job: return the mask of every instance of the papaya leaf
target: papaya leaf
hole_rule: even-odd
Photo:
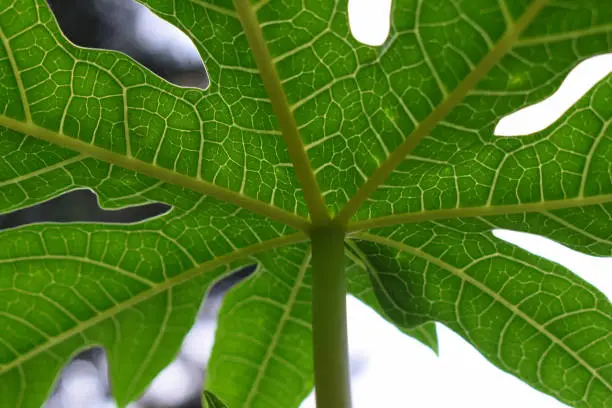
[[[393,3],[390,36],[381,48],[359,44],[350,34],[346,1],[284,0],[141,0],[147,7],[186,33],[198,48],[211,81],[207,90],[181,88],[167,83],[120,53],[80,48],[64,39],[45,0],[3,0],[0,4],[0,208],[1,214],[41,203],[75,188],[92,188],[103,208],[118,208],[162,201],[173,209],[148,221],[126,225],[91,223],[27,225],[0,233],[0,408],[38,408],[44,403],[62,366],[80,349],[101,345],[107,350],[114,397],[122,407],[138,397],[158,372],[173,358],[211,284],[241,265],[258,263],[258,272],[229,293],[222,310],[206,388],[235,407],[296,407],[312,387],[312,349],[310,338],[309,234],[313,228],[340,224],[346,231],[348,290],[406,333],[437,350],[434,320],[449,326],[477,347],[492,363],[563,402],[578,407],[606,407],[612,402],[612,305],[600,292],[566,270],[493,237],[491,231],[500,227],[544,235],[583,253],[612,256],[612,138],[610,132],[612,78],[605,79],[551,127],[532,136],[499,139],[493,132],[501,117],[551,95],[571,69],[588,57],[612,51],[612,9],[604,0],[513,0],[441,1],[397,0]]]

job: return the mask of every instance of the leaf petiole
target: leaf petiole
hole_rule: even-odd
[[[351,404],[349,372],[346,307],[347,282],[345,268],[344,239],[345,235],[344,229],[333,224],[314,230],[310,234],[312,242],[312,258],[311,262],[313,278],[312,288],[313,338],[315,392],[317,408],[350,408]]]

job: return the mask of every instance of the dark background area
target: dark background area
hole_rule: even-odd
[[[177,85],[197,87],[205,87],[208,82],[204,68],[194,48],[177,58],[175,38],[166,35],[166,30],[156,30],[157,25],[165,24],[152,18],[150,12],[133,0],[47,0],[54,12],[64,33],[74,43],[83,47],[110,49],[124,52],[158,75]],[[154,217],[168,210],[169,206],[159,203],[110,211],[101,209],[93,192],[85,188],[67,193],[39,205],[0,215],[0,230],[27,224],[46,222],[92,222],[131,223]],[[78,355],[64,371],[57,384],[54,392],[45,408],[113,408],[107,375],[105,355],[103,349],[92,349]],[[205,375],[205,350],[197,357],[183,348],[174,363],[184,368],[191,377],[191,388],[185,388],[183,401],[170,403],[158,397],[161,392],[146,394],[133,408],[201,408],[200,391]],[[253,267],[242,270],[217,284],[203,304],[194,330],[186,337],[200,349],[209,347],[213,338],[216,316],[223,294],[234,284],[253,272]],[[87,405],[78,405],[65,390],[82,388],[84,393],[92,381],[96,381],[102,393],[100,402],[89,400]],[[351,359],[351,368],[353,372],[361,370],[360,362]],[[152,29],[143,34],[142,25]],[[89,385],[85,386],[84,378],[89,378]],[[163,393],[168,387],[161,387]]]

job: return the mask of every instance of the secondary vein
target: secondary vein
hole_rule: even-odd
[[[335,219],[342,224],[347,224],[363,203],[386,179],[404,159],[454,107],[460,103],[464,98],[487,73],[501,60],[517,41],[522,31],[531,23],[538,13],[545,5],[548,0],[535,0],[533,3],[513,26],[509,27],[506,33],[497,44],[483,59],[478,65],[448,96],[430,115],[425,118],[409,136],[405,139],[403,143],[394,150],[381,165],[368,179],[337,215]]]
[[[143,291],[129,299],[106,310],[62,333],[57,336],[48,338],[46,342],[34,347],[7,364],[0,365],[0,375],[16,367],[59,344],[117,314],[151,298],[156,295],[197,277],[204,273],[212,271],[219,267],[247,258],[257,253],[281,247],[306,241],[307,237],[304,233],[299,232],[290,235],[284,236],[248,246],[232,253],[215,258],[185,272],[153,286]]]
[[[588,363],[578,352],[565,343],[564,339],[557,336],[547,329],[547,324],[541,324],[530,315],[522,310],[515,304],[509,300],[500,293],[496,292],[484,283],[478,280],[467,272],[468,267],[458,268],[448,263],[417,248],[412,247],[406,244],[387,238],[367,233],[359,233],[356,238],[361,239],[378,244],[385,245],[400,251],[408,253],[440,268],[459,278],[464,282],[468,283],[489,296],[516,316],[522,319],[539,332],[548,338],[552,343],[557,345],[590,373],[594,379],[595,378],[601,382],[608,390],[612,391],[612,384],[605,378],[600,373],[597,368]]]
[[[606,194],[588,197],[581,197],[559,200],[552,200],[541,202],[519,204],[501,205],[490,205],[474,207],[443,209],[415,212],[381,217],[348,223],[347,232],[354,232],[368,229],[385,227],[402,224],[438,220],[442,219],[471,218],[523,213],[531,213],[546,212],[555,210],[600,205],[612,203],[612,194]]]
[[[266,44],[254,9],[249,0],[234,0],[237,12],[243,27],[266,91],[269,97],[276,116],[300,185],[303,190],[306,202],[313,224],[326,224],[330,218],[300,135],[296,123],[280,81],[276,68]]]

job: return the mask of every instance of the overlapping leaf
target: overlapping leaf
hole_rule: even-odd
[[[461,333],[497,365],[573,406],[600,407],[610,403],[610,303],[593,288],[554,264],[536,258],[491,237],[492,228],[510,228],[543,234],[589,254],[611,255],[612,198],[610,82],[603,83],[553,129],[525,139],[498,139],[492,134],[499,117],[550,94],[578,60],[612,50],[612,9],[602,0],[437,1],[397,0],[393,7],[391,37],[382,48],[359,45],[349,34],[346,1],[262,1],[252,3],[329,211],[350,224],[350,290],[408,333],[435,348],[434,320],[442,321]],[[7,0],[0,5],[0,212],[32,205],[77,187],[93,188],[106,208],[160,201],[173,205],[172,211],[151,221],[130,226],[86,225],[24,227],[0,234],[0,318],[5,329],[0,339],[0,407],[36,407],[41,404],[59,367],[79,348],[101,344],[109,351],[114,394],[121,404],[133,400],[176,351],[206,289],[216,278],[242,262],[261,261],[260,272],[228,296],[211,365],[210,389],[232,406],[296,406],[310,388],[309,295],[306,247],[292,247],[262,255],[253,254],[306,239],[293,229],[306,228],[306,202],[280,134],[279,126],[232,1],[142,0],[147,6],[186,32],[200,49],[212,84],[206,92],[171,86],[119,54],[80,49],[63,39],[44,0]],[[142,327],[152,335],[134,335]]]
[[[74,224],[69,226],[35,225],[1,233],[0,318],[4,327],[0,343],[2,407],[36,407],[42,404],[58,371],[73,353],[87,346],[102,345],[108,350],[114,394],[119,403],[125,404],[138,396],[152,379],[175,355],[183,337],[191,327],[203,295],[213,282],[241,264],[250,253],[280,244],[304,239],[302,235],[283,237],[284,229],[275,232],[268,221],[255,218],[232,206],[224,206],[204,198],[199,204],[187,209],[179,209],[180,199],[189,200],[189,194],[180,195],[180,190],[160,189],[158,193],[164,192],[177,198],[177,205],[170,213],[147,222],[131,226]]]

